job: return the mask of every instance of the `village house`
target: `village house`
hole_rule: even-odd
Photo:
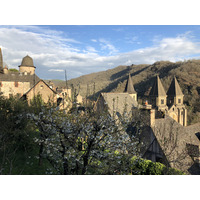
[[[67,105],[71,106],[72,103],[70,103],[73,95],[70,88],[61,88],[55,87],[55,85],[51,82],[46,82],[38,77],[35,73],[36,66],[35,68],[33,61],[33,60],[29,55],[25,56],[22,60],[21,65],[19,65],[19,71],[15,70],[9,70],[7,66],[4,67],[3,62],[3,58],[1,48],[0,49],[0,89],[1,95],[7,98],[14,96],[21,98],[30,102],[35,96],[40,95],[42,99],[45,103],[49,102],[53,103],[59,107],[61,109],[65,109]],[[78,103],[82,103],[82,97],[78,94],[77,101],[78,99]]]

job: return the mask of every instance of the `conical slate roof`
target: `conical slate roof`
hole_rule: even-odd
[[[3,58],[1,48],[0,49],[0,73],[4,72],[3,71]]]
[[[156,79],[150,92],[149,96],[166,96],[166,93],[160,79],[158,75],[157,74]]]
[[[177,80],[175,76],[174,77],[169,88],[167,92],[167,95],[171,96],[175,96],[179,95],[183,96],[183,94]]]
[[[129,75],[125,88],[124,92],[126,92],[130,94],[136,94],[136,92],[134,88],[133,83],[129,72]]]

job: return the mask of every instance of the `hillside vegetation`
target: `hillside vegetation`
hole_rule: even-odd
[[[147,97],[150,90],[153,84],[155,75],[159,75],[166,91],[167,92],[173,77],[176,76],[184,95],[184,103],[186,104],[188,111],[188,123],[191,124],[195,123],[199,120],[200,114],[200,101],[199,97],[200,93],[200,60],[187,60],[189,61],[179,62],[174,63],[167,61],[159,61],[151,65],[147,65],[145,64],[141,65],[121,66],[105,71],[103,71],[82,76],[78,78],[72,79],[68,81],[69,87],[72,83],[76,89],[80,84],[80,94],[84,97],[88,96],[93,99],[96,100],[100,92],[123,92],[128,76],[129,71],[131,74],[135,89],[138,94],[139,101]],[[54,83],[61,86],[65,86],[65,82],[59,81],[54,81]]]

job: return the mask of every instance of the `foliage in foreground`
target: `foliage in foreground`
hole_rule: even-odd
[[[173,168],[167,168],[164,164],[157,162],[153,162],[149,160],[147,160],[137,157],[132,157],[131,162],[131,174],[136,175],[184,175],[185,173],[177,169]]]
[[[1,122],[0,129],[0,174],[182,174],[177,171],[172,169],[166,171],[164,165],[157,163],[153,163],[150,161],[144,161],[138,158],[138,149],[140,145],[138,145],[137,135],[133,134],[129,135],[125,131],[130,124],[135,127],[135,133],[140,134],[141,127],[136,126],[132,121],[124,121],[123,126],[118,126],[108,114],[100,115],[96,114],[92,111],[82,112],[75,111],[74,113],[68,114],[58,111],[46,105],[42,106],[39,100],[29,106],[26,102],[13,98],[8,99],[0,98],[0,118]]]

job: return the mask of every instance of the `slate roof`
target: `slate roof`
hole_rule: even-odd
[[[33,63],[33,59],[31,57],[27,55],[28,56],[26,56],[22,59],[21,66],[34,67],[35,67]]]
[[[109,112],[112,116],[114,110],[115,111],[122,116],[126,108],[127,113],[129,113],[131,112],[133,107],[137,107],[138,105],[136,101],[127,93],[101,93],[101,95],[104,99],[104,100],[108,107]]]
[[[128,77],[124,92],[126,92],[130,94],[136,94],[136,92],[133,85],[132,79],[130,75],[130,74],[129,72],[129,77]]]
[[[183,94],[177,80],[175,76],[174,77],[169,88],[167,92],[167,95],[172,96],[179,96],[177,95],[183,96]]]
[[[186,127],[182,126],[170,117],[166,115],[166,118],[160,119],[156,119],[155,122],[155,126],[153,129],[154,134],[160,146],[168,161],[173,161],[174,166],[173,167],[180,169],[184,171],[189,171],[192,175],[193,173],[190,169],[190,172],[189,169],[194,163],[191,152],[199,155],[194,155],[196,156],[200,155],[199,154],[199,140],[195,133],[200,132],[200,123]]]
[[[16,72],[10,72],[7,74],[1,74],[0,72],[0,81],[7,81],[16,82],[14,81],[21,82],[30,82],[30,85],[31,87],[41,79],[36,75],[37,74],[31,75],[29,73],[26,75],[22,74],[24,73]]]
[[[155,80],[151,90],[149,94],[151,96],[166,96],[166,93],[159,77],[160,76],[156,76],[156,80]]]

